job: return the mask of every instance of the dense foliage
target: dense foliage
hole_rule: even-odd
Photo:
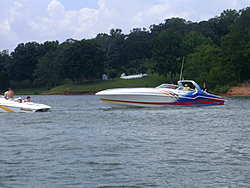
[[[81,82],[85,80],[101,79],[102,74],[107,74],[109,78],[113,78],[123,73],[144,73],[148,71],[154,72],[174,80],[175,76],[180,73],[183,59],[185,60],[183,77],[187,79],[194,79],[200,84],[205,81],[212,88],[216,88],[235,84],[250,80],[250,6],[237,12],[236,10],[225,10],[220,15],[206,21],[202,21],[198,23],[179,18],[166,19],[165,22],[157,25],[151,25],[149,32],[144,28],[135,28],[127,35],[123,34],[121,29],[112,29],[109,34],[103,33],[98,34],[95,38],[87,40],[84,39],[80,41],[72,39],[68,39],[60,45],[58,41],[48,41],[42,44],[35,42],[22,43],[17,46],[14,51],[9,54],[8,50],[0,51],[0,89],[2,90],[9,86],[13,81],[18,82],[29,80],[31,87],[38,87],[46,85],[48,88],[57,86],[63,80],[67,78],[74,82]]]

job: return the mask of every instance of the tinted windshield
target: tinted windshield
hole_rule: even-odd
[[[160,89],[158,88],[163,88],[176,89],[180,86],[172,84],[171,84],[162,84],[156,88]]]

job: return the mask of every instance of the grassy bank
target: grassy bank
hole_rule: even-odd
[[[170,78],[165,78],[156,74],[149,74],[147,77],[135,79],[131,79],[127,80],[118,78],[111,80],[96,80],[92,82],[84,82],[80,84],[78,83],[70,83],[70,81],[66,81],[61,85],[57,87],[53,88],[48,91],[46,87],[38,88],[30,88],[30,84],[28,82],[16,83],[12,83],[11,87],[12,87],[16,95],[32,95],[39,94],[37,95],[46,94],[60,95],[64,94],[68,95],[73,94],[93,94],[101,90],[115,88],[138,87],[155,87],[163,83],[171,83]],[[243,85],[239,87],[232,87],[227,93],[219,94],[214,92],[216,94],[226,96],[250,96],[250,86],[248,83],[247,85]],[[4,91],[1,92],[2,96]],[[177,76],[175,80],[178,80]],[[209,92],[213,93],[213,91]]]
[[[24,95],[45,94],[92,94],[98,91],[111,88],[137,87],[155,87],[165,82],[169,83],[171,79],[167,79],[162,76],[158,76],[157,74],[149,74],[147,77],[135,79],[129,79],[127,80],[118,78],[106,80],[105,81],[101,80],[96,80],[91,82],[75,83],[66,83],[57,87],[48,90],[44,87],[45,88],[30,88],[28,83],[14,84],[12,86],[13,90],[14,90],[16,95]]]
[[[155,75],[150,75],[148,76],[143,78],[133,79],[122,79],[118,78],[111,80],[113,79],[102,81],[104,80],[99,80],[91,82],[77,83],[75,83],[65,84],[52,89],[44,93],[45,94],[92,94],[98,91],[106,89],[115,88],[137,87],[155,87],[164,82],[169,82],[167,79],[161,76]]]

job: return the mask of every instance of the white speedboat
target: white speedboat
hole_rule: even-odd
[[[0,112],[44,112],[50,110],[51,108],[50,106],[42,104],[31,102],[27,102],[19,103],[18,100],[14,99],[16,100],[5,99],[4,97],[1,97],[0,100]]]
[[[219,96],[218,96],[204,92],[196,82],[192,80],[182,80],[178,81],[178,85],[170,84],[163,84],[155,88],[127,88],[109,89],[98,92],[96,94],[100,99],[108,105],[112,107],[155,107],[162,106],[160,107],[169,106],[199,106],[220,105],[224,105],[225,99]],[[189,88],[183,87],[187,84]]]

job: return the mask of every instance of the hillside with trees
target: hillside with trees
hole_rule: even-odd
[[[68,79],[75,83],[79,83],[86,81],[101,80],[103,74],[107,74],[109,78],[119,77],[121,73],[131,74],[142,73],[156,73],[170,79],[174,82],[176,77],[180,72],[183,59],[185,60],[183,78],[188,79],[192,79],[201,84],[205,81],[211,89],[227,88],[250,80],[250,6],[239,11],[233,10],[225,10],[220,15],[205,21],[197,22],[187,21],[181,18],[176,18],[166,19],[163,23],[150,25],[149,30],[142,28],[133,28],[129,34],[124,34],[121,29],[111,29],[110,34],[100,33],[94,38],[80,40],[68,39],[60,44],[58,41],[47,41],[43,43],[31,42],[18,44],[14,51],[10,53],[6,50],[0,52],[0,90],[3,91],[14,82],[28,81],[31,88],[36,88],[43,87],[52,88],[61,84],[63,80]]]

